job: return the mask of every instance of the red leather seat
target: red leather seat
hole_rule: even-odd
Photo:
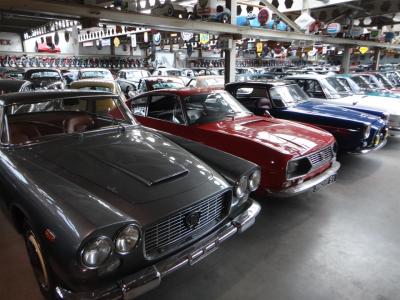
[[[31,124],[17,123],[10,123],[9,125],[10,139],[10,143],[13,144],[19,144],[24,143],[30,140],[32,140],[42,135],[40,134],[39,130],[35,126]]]

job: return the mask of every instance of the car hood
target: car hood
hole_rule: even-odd
[[[321,104],[317,102],[307,101],[286,109],[287,111],[295,113],[299,113],[314,116],[318,116],[318,118],[325,117],[333,119],[345,120],[352,121],[357,121],[365,123],[374,123],[378,118],[372,115],[354,110],[341,107],[333,105],[325,104]]]
[[[392,115],[400,115],[400,101],[393,98],[383,97],[378,96],[358,95],[351,95],[353,96],[344,97],[343,100],[347,105],[354,105],[360,108],[371,109],[389,113]]]
[[[138,127],[137,129],[127,130],[123,133],[104,134],[81,137],[71,137],[69,143],[64,138],[62,141],[45,143],[32,148],[35,153],[35,157],[40,159],[40,163],[43,168],[51,169],[53,173],[75,183],[86,190],[95,194],[104,199],[103,193],[111,193],[113,197],[124,200],[130,204],[145,204],[158,201],[168,201],[176,196],[201,187],[205,190],[217,192],[225,184],[224,180],[208,166],[189,153],[162,136]]]
[[[333,142],[335,140],[330,133],[316,128],[298,123],[271,117],[261,117],[252,116],[248,117],[244,117],[203,125],[199,126],[207,130],[211,130],[218,133],[233,135],[240,139],[259,143],[282,153],[294,156],[299,155],[303,155],[312,152]]]

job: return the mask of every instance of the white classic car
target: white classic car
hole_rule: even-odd
[[[347,89],[339,82],[337,78],[333,76],[329,76],[313,74],[304,74],[300,75],[287,76],[283,79],[292,80],[298,83],[309,96],[315,101],[332,104],[354,109],[368,113],[387,113],[389,132],[390,136],[400,136],[400,101],[383,97],[354,94]]]

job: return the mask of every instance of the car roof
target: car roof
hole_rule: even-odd
[[[22,85],[28,82],[29,81],[24,80],[6,79],[1,79],[0,82],[0,87],[5,87],[18,90]]]
[[[203,88],[185,87],[186,88],[176,89],[162,89],[154,90],[138,95],[137,97],[150,94],[159,94],[166,93],[175,94],[180,96],[185,97],[198,94],[201,94],[213,92],[225,92],[222,88],[218,88],[212,87]]]
[[[330,77],[334,77],[332,75],[314,74],[301,74],[297,75],[291,75],[285,76],[285,79],[317,79],[321,79]]]
[[[59,73],[61,72],[57,69],[53,68],[34,68],[26,70],[26,73],[41,72],[55,72]]]
[[[105,68],[82,68],[80,69],[81,73],[83,71],[105,71],[109,72],[111,71]]]
[[[293,82],[289,80],[275,79],[271,79],[271,80],[264,81],[266,80],[262,80],[256,81],[258,80],[246,81],[244,82],[240,81],[229,83],[228,82],[227,86],[232,85],[239,85],[264,86],[266,85],[270,87],[275,86],[280,86],[284,85],[293,84]]]
[[[41,102],[56,99],[80,97],[94,97],[99,96],[110,97],[116,97],[113,93],[109,92],[99,91],[75,90],[47,90],[45,91],[25,92],[13,93],[5,94],[0,96],[0,105],[21,104],[27,104]]]

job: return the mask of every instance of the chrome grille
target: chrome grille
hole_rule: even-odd
[[[170,249],[173,245],[183,241],[186,238],[190,238],[193,234],[203,232],[210,229],[228,215],[229,196],[230,192],[226,193],[220,194],[198,202],[171,215],[160,222],[145,229],[144,234],[144,244],[145,256],[153,258],[159,256],[165,251]],[[197,227],[191,228],[185,223],[188,214],[200,212],[200,216]]]
[[[311,154],[307,157],[311,163],[312,167],[313,168],[321,166],[326,163],[331,161],[333,159],[334,155],[333,151],[332,146],[329,146],[319,151],[312,154]]]

